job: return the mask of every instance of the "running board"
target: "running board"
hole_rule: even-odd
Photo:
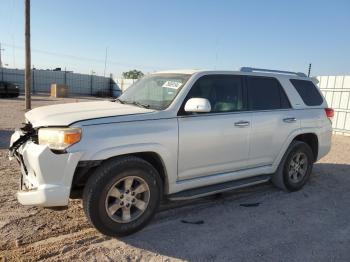
[[[256,176],[227,182],[206,186],[187,190],[172,194],[168,195],[167,198],[174,201],[177,200],[187,200],[206,196],[214,194],[232,190],[240,188],[259,184],[264,183],[270,180],[271,175],[259,175],[261,176]]]

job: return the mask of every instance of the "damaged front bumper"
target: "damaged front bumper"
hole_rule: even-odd
[[[17,200],[23,205],[31,205],[48,207],[61,206],[67,206],[69,198],[72,180],[75,170],[81,156],[79,152],[73,153],[55,154],[45,145],[39,145],[30,139],[23,140],[25,134],[22,130],[18,130],[12,135],[10,145],[10,159],[16,158],[20,164],[21,168],[21,178],[20,189],[17,193]],[[21,139],[22,139],[21,143],[14,147],[12,146]]]

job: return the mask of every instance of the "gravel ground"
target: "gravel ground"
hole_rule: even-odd
[[[143,230],[131,236],[118,239],[113,239],[100,234],[90,226],[85,218],[79,200],[71,201],[67,211],[53,211],[41,208],[20,206],[17,202],[15,196],[20,175],[20,171],[17,163],[8,161],[6,154],[10,134],[14,128],[19,126],[23,120],[23,98],[14,99],[0,99],[0,188],[0,262],[4,257],[7,261],[30,260],[56,260],[69,261],[73,259],[80,261],[179,261],[185,260],[194,261],[350,261],[350,175],[350,137],[334,136],[331,153],[315,165],[311,181],[300,192],[288,193],[277,190],[268,183],[233,192],[191,201],[164,203],[152,223]],[[56,99],[34,96],[33,107],[47,104],[83,101],[88,98],[71,99]],[[181,223],[183,219],[191,221],[204,220],[200,225]],[[259,207],[243,207],[239,204],[259,202]]]

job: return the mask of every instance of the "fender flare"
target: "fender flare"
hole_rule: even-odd
[[[316,132],[314,128],[299,128],[301,129],[297,129],[290,133],[287,139],[284,143],[277,156],[274,161],[272,165],[274,172],[276,171],[280,163],[280,162],[288,148],[291,143],[294,139],[296,137],[299,135],[309,133],[315,134],[318,138],[318,133]]]

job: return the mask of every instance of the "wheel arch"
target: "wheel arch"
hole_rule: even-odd
[[[88,179],[97,167],[104,163],[104,162],[109,161],[112,159],[118,159],[132,156],[137,157],[149,163],[156,169],[160,176],[162,183],[162,187],[163,195],[168,193],[169,189],[169,182],[165,163],[159,154],[155,152],[151,151],[144,151],[140,152],[128,153],[110,157],[103,160],[83,161],[79,162],[78,166],[75,171],[72,182],[70,198],[79,198],[82,196],[82,192]]]
[[[311,148],[314,155],[314,161],[316,161],[319,153],[319,141],[317,133],[315,131],[317,130],[305,129],[298,129],[291,133],[286,140],[279,152],[272,165],[272,169],[274,173],[277,169],[285,153],[288,149],[290,145],[293,141],[299,141],[307,143]]]
[[[314,133],[303,133],[293,137],[295,138],[291,141],[300,141],[305,143],[309,145],[313,153],[314,161],[314,162],[317,160],[319,147],[319,143],[317,135]]]
[[[128,156],[133,156],[138,157],[144,160],[152,165],[158,172],[162,181],[163,190],[163,194],[167,194],[169,190],[169,184],[167,172],[165,164],[162,158],[158,153],[150,151],[146,151],[148,152],[140,152],[136,153],[128,154]]]

